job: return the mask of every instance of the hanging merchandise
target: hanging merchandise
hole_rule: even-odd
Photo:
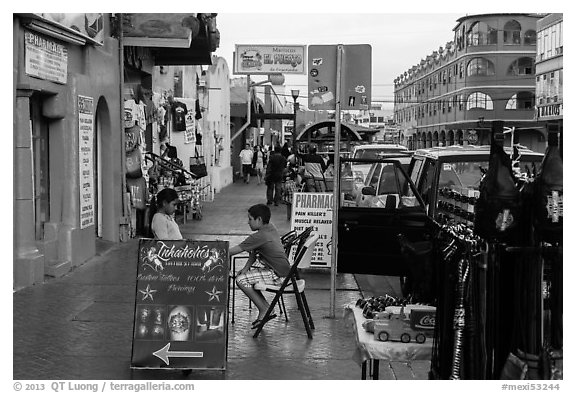
[[[172,104],[172,108],[174,128],[175,131],[186,131],[186,117],[188,110],[186,104],[175,100]]]
[[[127,186],[129,190],[131,198],[131,202],[132,206],[138,210],[145,210],[148,198],[146,186],[146,181],[143,177],[135,179],[127,179]]]
[[[132,151],[126,154],[126,178],[139,178],[143,176],[141,164],[142,159],[141,157],[141,153],[139,149],[133,149]]]
[[[489,162],[489,167],[479,186],[480,194],[475,210],[474,233],[487,240],[508,241],[513,238],[520,226],[520,216],[521,203],[520,194],[516,186],[510,158],[504,150],[503,145],[502,122],[494,122],[493,128]]]
[[[140,131],[140,127],[135,125],[129,128],[125,128],[124,133],[125,131],[125,152],[128,153],[132,152],[135,149],[140,146],[140,140],[141,136]]]
[[[201,109],[199,99],[196,99],[195,102],[195,119],[198,120],[202,119]]]
[[[535,221],[535,227],[542,240],[551,243],[561,243],[563,232],[563,161],[559,147],[559,136],[557,131],[548,130],[548,146],[540,170],[535,179],[534,186],[535,210],[536,208]]]
[[[198,179],[207,176],[207,170],[204,158],[204,156],[199,156],[197,147],[196,149],[195,147],[195,155],[194,157],[190,157],[190,172],[192,172]]]
[[[197,119],[196,121],[196,133],[195,135],[196,139],[195,144],[198,145],[202,145],[202,129],[199,121]]]

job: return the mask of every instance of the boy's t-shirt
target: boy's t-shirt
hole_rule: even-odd
[[[290,266],[278,233],[275,227],[271,224],[265,224],[255,233],[246,238],[239,246],[243,250],[248,252],[255,251],[260,255],[260,259],[267,267],[272,269],[279,277],[285,277],[289,272]]]

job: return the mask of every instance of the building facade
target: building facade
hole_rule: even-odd
[[[545,128],[534,119],[535,96],[536,22],[542,15],[513,13],[515,14],[493,14],[469,15],[458,19],[454,30],[454,39],[425,58],[394,80],[395,92],[394,119],[403,131],[409,148],[414,148],[461,144],[486,144],[490,141],[491,120],[501,120],[512,133],[507,134],[508,139],[513,136],[515,142],[537,151],[545,150]]]
[[[159,111],[163,93],[156,91],[154,76],[163,74],[162,66],[212,64],[212,53],[218,45],[219,35],[215,22],[216,14],[164,14],[154,17],[172,29],[144,29],[152,14],[32,14],[13,14],[13,81],[14,233],[13,286],[15,290],[43,282],[45,275],[59,277],[95,256],[100,241],[115,242],[124,241],[136,235],[137,215],[143,220],[143,210],[135,211],[136,200],[131,182],[143,180],[146,174],[145,152],[156,152],[160,135]],[[137,146],[140,157],[136,165],[143,171],[141,177],[127,176],[129,169],[127,146]],[[171,74],[170,89],[182,88]],[[208,126],[205,131],[218,134],[221,127],[219,119],[216,133]],[[195,87],[197,83],[197,70],[193,70]]]
[[[535,69],[536,67],[536,120],[546,123],[547,128],[551,126],[556,127],[562,132],[563,126],[563,14],[550,14],[537,21],[537,47]]]

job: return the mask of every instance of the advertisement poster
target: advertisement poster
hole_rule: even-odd
[[[313,233],[320,235],[314,251],[311,261],[311,267],[331,267],[332,243],[332,238],[333,194],[329,193],[310,193],[294,193],[293,204],[293,209],[291,223],[291,229],[299,233],[310,226],[314,226]]]
[[[65,84],[67,80],[67,69],[68,57],[67,48],[63,45],[57,43],[32,32],[26,30],[25,35],[25,70],[26,74],[38,78],[51,81],[62,84]]]
[[[236,45],[233,60],[233,66],[234,74],[272,74],[276,73],[289,74],[305,74],[306,54],[305,46],[301,45]]]
[[[191,143],[195,143],[196,139],[196,129],[195,114],[195,110],[193,109],[188,109],[185,119],[186,128],[184,134],[185,143],[187,144]]]
[[[78,96],[79,139],[79,168],[80,208],[80,230],[95,224],[94,168],[93,156],[94,142],[94,101],[92,97]]]
[[[224,370],[226,366],[227,350],[227,310],[229,269],[228,242],[220,241],[162,240],[141,239],[139,244],[131,368],[202,369]]]

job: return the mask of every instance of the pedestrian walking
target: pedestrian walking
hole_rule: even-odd
[[[252,170],[253,151],[250,147],[250,143],[246,143],[245,148],[241,151],[239,155],[241,162],[241,174],[243,178],[245,183],[249,184],[250,178],[250,174]]]
[[[179,227],[175,220],[174,216],[179,200],[178,192],[171,188],[164,188],[156,195],[155,200],[152,201],[152,210],[153,216],[151,226],[152,232],[155,239],[168,240],[179,240],[183,238],[180,232]]]
[[[278,145],[270,157],[266,171],[265,182],[267,186],[267,204],[269,205],[273,203],[277,207],[281,199],[282,185],[282,176],[287,164],[287,160],[281,154],[281,147]]]
[[[259,186],[262,182],[264,177],[264,153],[259,145],[254,146],[254,152],[252,162],[253,168],[257,177],[258,184]]]
[[[254,289],[254,284],[261,282],[270,285],[280,285],[290,270],[290,266],[277,230],[270,221],[271,213],[269,206],[261,204],[251,206],[248,210],[248,223],[251,230],[256,232],[248,237],[240,244],[229,249],[229,255],[232,256],[246,251],[250,254],[247,262],[237,275],[236,280],[239,287],[256,306],[259,312],[257,319],[252,322],[252,329],[255,329],[269,320],[275,318],[277,314],[272,314],[264,321],[264,317],[269,307],[268,303],[261,291]],[[278,151],[278,156],[282,157]]]
[[[288,142],[286,142],[282,147],[282,149],[281,154],[286,158],[288,158],[290,155],[291,154]]]

